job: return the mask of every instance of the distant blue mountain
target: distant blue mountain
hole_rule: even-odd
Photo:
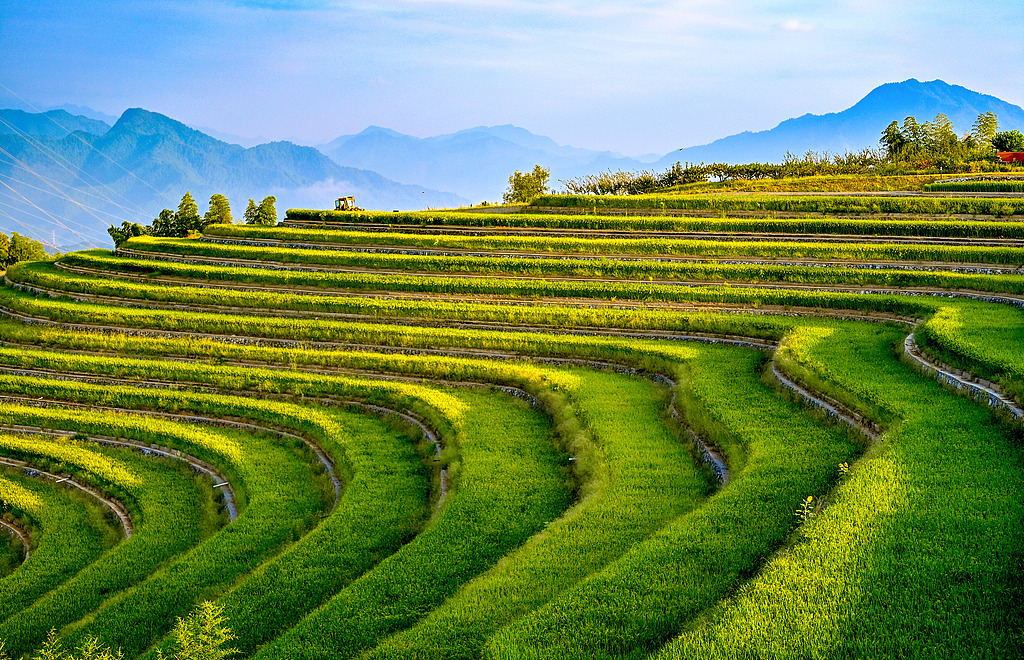
[[[526,171],[538,164],[551,169],[551,185],[563,180],[607,170],[664,170],[678,162],[782,162],[787,151],[800,156],[810,151],[840,153],[877,147],[881,131],[892,121],[912,115],[922,122],[932,120],[938,112],[946,114],[959,132],[968,131],[979,113],[995,111],[1003,130],[1024,128],[1024,109],[995,98],[938,80],[923,83],[913,79],[879,86],[850,109],[824,115],[807,115],[785,121],[769,131],[739,133],[707,144],[673,151],[659,159],[641,160],[615,154],[565,146],[516,126],[479,127],[434,137],[418,138],[374,125],[355,135],[342,136],[318,148],[338,164],[372,170],[397,181],[413,181],[453,192],[476,201],[498,199],[507,186],[508,176],[515,170]]]
[[[491,127],[478,127],[429,138],[418,138],[374,125],[355,135],[342,136],[318,148],[339,165],[369,169],[395,180],[414,182],[444,190],[450,190],[475,201],[499,201],[511,175],[515,170],[528,171],[538,164],[551,169],[551,183],[603,170],[636,169],[644,166],[640,161],[609,152],[601,152],[559,145],[549,138],[536,135],[522,128],[506,125]]]
[[[799,156],[808,151],[839,153],[877,147],[881,133],[889,123],[913,116],[920,122],[931,121],[939,112],[947,115],[959,134],[969,131],[978,114],[991,111],[997,115],[1001,130],[1024,129],[1024,109],[996,98],[937,80],[926,82],[911,79],[903,82],[885,84],[876,88],[852,107],[840,112],[821,115],[809,114],[782,122],[774,129],[758,132],[745,132],[720,139],[706,145],[685,148],[668,154],[656,164],[662,170],[677,162],[725,162],[729,163],[782,162],[787,151]]]
[[[939,80],[924,83],[913,79],[879,86],[849,109],[824,115],[806,115],[785,121],[769,131],[739,133],[704,145],[673,151],[652,163],[612,153],[565,146],[516,126],[477,127],[437,137],[419,138],[376,126],[338,139],[316,149],[279,141],[246,148],[217,139],[165,116],[140,109],[128,109],[114,124],[57,109],[42,114],[0,109],[0,146],[21,163],[0,158],[0,179],[18,191],[0,206],[0,230],[24,233],[61,244],[110,244],[104,228],[125,218],[148,223],[163,208],[175,208],[184,191],[189,189],[204,211],[211,194],[226,193],[237,216],[243,213],[248,197],[277,196],[279,212],[291,207],[329,208],[337,196],[355,194],[358,205],[373,209],[414,209],[448,207],[472,201],[498,201],[513,170],[528,171],[538,164],[551,169],[551,184],[557,188],[558,181],[608,170],[662,170],[677,162],[780,162],[787,151],[800,156],[807,151],[839,153],[877,146],[881,131],[890,123],[912,115],[922,122],[946,113],[960,134],[969,129],[979,113],[995,112],[1002,130],[1024,130],[1024,108]],[[74,186],[73,203],[57,195],[51,186]],[[30,202],[12,201],[23,194]],[[43,150],[31,141],[43,141]]]
[[[250,197],[258,201],[267,195],[275,195],[280,216],[289,207],[332,208],[335,197],[354,194],[360,207],[385,210],[456,206],[468,201],[457,196],[416,185],[396,183],[374,172],[338,165],[315,149],[286,142],[273,142],[246,149],[216,139],[161,114],[129,108],[112,127],[78,116],[80,126],[96,128],[96,132],[85,132],[81,127],[71,136],[64,130],[29,141],[23,133],[50,131],[50,122],[43,115],[15,116],[27,130],[0,136],[0,146],[16,160],[0,159],[0,178],[30,201],[6,207],[0,217],[0,231],[16,231],[62,246],[73,244],[109,245],[106,228],[125,219],[148,224],[163,208],[176,208],[184,191],[190,191],[204,212],[209,198],[217,192],[228,196],[235,216],[240,218]],[[55,193],[59,190],[74,200]]]
[[[83,106],[65,103],[59,106],[54,106],[46,110],[63,110],[72,115],[79,116],[83,116],[90,119],[97,120],[111,126],[117,121],[119,117],[101,112],[88,106]]]
[[[16,109],[0,109],[0,134],[24,134],[32,137],[44,139],[61,139],[73,132],[78,131],[92,134],[101,135],[110,129],[110,125],[105,122],[77,115],[73,115],[64,110],[51,110],[44,113],[31,113]]]

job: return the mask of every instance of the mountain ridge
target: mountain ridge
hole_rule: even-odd
[[[514,170],[527,171],[539,164],[550,169],[552,183],[606,170],[666,169],[678,162],[782,162],[787,152],[801,155],[808,151],[838,153],[877,147],[880,134],[891,121],[901,121],[910,114],[926,122],[940,112],[948,115],[959,132],[967,131],[979,113],[993,111],[998,115],[1002,129],[1024,129],[1024,109],[999,99],[939,80],[924,82],[913,79],[879,85],[847,109],[819,115],[809,113],[783,121],[769,130],[740,132],[703,145],[682,148],[654,158],[632,158],[608,151],[595,151],[556,144],[554,140],[513,125],[480,126],[448,134],[422,138],[403,134],[388,128],[371,126],[359,133],[339,137],[317,148],[340,164],[373,170],[396,180],[415,180],[452,190],[470,199],[497,199],[505,188],[509,176]]]
[[[329,207],[337,196],[354,194],[360,204],[369,208],[421,209],[424,205],[455,206],[467,201],[453,194],[392,181],[374,172],[340,166],[313,148],[280,141],[247,148],[223,142],[164,115],[139,108],[130,108],[102,135],[80,132],[57,139],[39,139],[45,150],[15,134],[0,135],[0,144],[17,162],[0,162],[0,175],[16,183],[17,191],[51,219],[36,217],[49,225],[35,233],[60,245],[89,243],[108,245],[107,226],[126,220],[148,224],[163,208],[175,208],[186,189],[201,205],[215,193],[227,194],[236,216],[241,216],[247,199],[275,195],[281,212],[289,207]],[[19,184],[15,172],[27,170],[61,186],[76,186],[75,202],[55,198],[52,192],[27,183]],[[31,222],[3,220],[0,215],[0,230],[24,232]]]
[[[969,130],[978,114],[991,111],[997,114],[1001,130],[1024,129],[1024,109],[992,96],[938,80],[922,82],[912,78],[901,82],[886,83],[875,88],[848,109],[822,115],[808,114],[785,120],[773,128],[756,132],[747,131],[719,139],[707,144],[683,148],[668,154],[655,164],[660,167],[669,167],[678,161],[699,162],[781,162],[787,150],[798,155],[807,151],[839,153],[877,147],[881,133],[889,123],[914,115],[921,122],[932,120],[940,112],[948,116],[959,134]]]
[[[36,114],[14,109],[0,111],[0,145],[24,163],[0,163],[0,176],[27,168],[62,185],[76,185],[82,198],[73,202],[54,200],[52,192],[26,186],[18,191],[53,221],[26,210],[26,220],[17,220],[5,211],[0,217],[0,230],[25,232],[41,222],[42,235],[61,230],[65,243],[106,245],[105,227],[125,219],[148,223],[163,207],[174,208],[186,189],[202,204],[213,193],[227,194],[239,216],[248,197],[277,196],[279,207],[327,207],[336,196],[354,194],[361,206],[385,210],[454,206],[474,201],[499,199],[513,170],[528,171],[538,164],[551,170],[551,183],[608,170],[663,169],[679,162],[780,162],[788,151],[799,155],[807,151],[839,153],[875,147],[884,127],[911,114],[926,122],[942,111],[962,134],[980,112],[996,112],[1001,130],[1024,129],[1024,109],[1000,99],[939,80],[924,82],[913,79],[879,85],[846,110],[818,115],[806,113],[763,131],[739,133],[705,144],[672,151],[656,160],[631,158],[615,153],[568,146],[514,125],[480,126],[422,139],[380,126],[370,126],[357,134],[341,136],[315,149],[285,141],[267,142],[247,147],[225,141],[159,113],[129,107],[113,124],[58,109]],[[29,135],[88,176],[71,176],[19,134]]]

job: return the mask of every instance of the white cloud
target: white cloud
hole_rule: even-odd
[[[798,19],[790,19],[781,23],[779,27],[784,31],[797,32],[810,32],[816,30],[816,25],[804,22]]]

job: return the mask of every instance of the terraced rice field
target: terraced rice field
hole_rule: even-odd
[[[198,239],[133,238],[114,251],[96,250],[11,267],[0,296],[0,637],[12,658],[32,653],[52,628],[71,645],[92,634],[134,659],[169,652],[173,621],[207,599],[222,604],[242,658],[1004,658],[1024,656],[1024,450],[1021,439],[1024,392],[1024,232],[1016,200],[821,198],[779,201],[738,195],[727,200],[543,198],[546,213],[345,213],[293,210],[281,227],[212,226]],[[714,210],[721,217],[685,217],[685,211]]]

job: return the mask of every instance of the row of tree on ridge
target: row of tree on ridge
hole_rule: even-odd
[[[117,247],[131,236],[149,235],[169,237],[183,237],[202,232],[209,224],[233,224],[233,218],[229,201],[224,194],[215,194],[210,198],[209,210],[200,217],[198,205],[187,190],[175,212],[164,208],[150,226],[126,221],[119,227],[112,225],[107,230]],[[263,225],[277,225],[276,197],[267,196],[258,205],[251,197],[243,217],[244,224]]]

